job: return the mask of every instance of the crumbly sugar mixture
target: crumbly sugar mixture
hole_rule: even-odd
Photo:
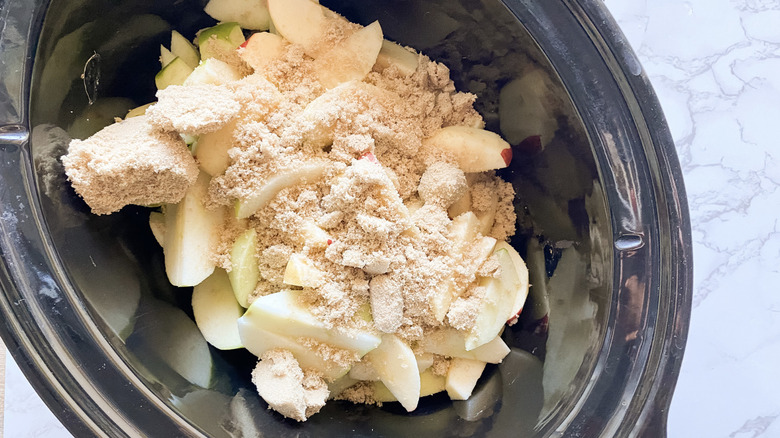
[[[482,117],[474,110],[475,94],[456,92],[447,67],[420,54],[416,71],[406,75],[398,66],[376,67],[362,80],[352,80],[329,89],[318,82],[318,61],[311,56],[325,52],[361,28],[338,16],[328,15],[329,31],[316,47],[303,47],[285,42],[280,56],[257,71],[244,64],[239,68],[250,73],[242,79],[218,85],[170,86],[157,94],[159,101],[141,118],[125,120],[116,126],[143,125],[143,135],[165,139],[167,156],[178,155],[167,162],[165,186],[174,186],[174,177],[184,180],[169,197],[137,196],[108,205],[90,202],[87,189],[80,192],[96,212],[109,212],[131,202],[174,202],[194,179],[190,157],[178,134],[226,133],[232,141],[227,169],[212,176],[205,205],[210,209],[233,209],[254,202],[261,192],[269,199],[245,218],[227,220],[212,259],[224,270],[231,271],[230,248],[244,229],[254,228],[258,236],[256,252],[261,278],[249,301],[286,289],[301,289],[300,302],[328,327],[346,335],[359,329],[395,334],[413,347],[431,331],[447,325],[464,331],[473,325],[476,310],[484,294],[472,284],[478,275],[495,275],[496,262],[474,250],[454,251],[461,243],[452,235],[451,224],[458,211],[473,211],[481,219],[484,237],[504,241],[515,232],[514,189],[491,171],[467,175],[458,167],[458,158],[443,150],[428,146],[424,141],[444,126],[484,127]],[[302,421],[322,406],[323,378],[299,367],[289,351],[275,350],[264,355],[252,377],[266,402],[284,415]],[[361,360],[354,353],[309,339],[297,339],[324,360],[344,367]],[[297,257],[318,274],[304,288],[284,284],[285,269],[291,257]],[[362,383],[330,396],[357,402],[373,402],[369,384]],[[449,314],[438,319],[432,310],[432,301],[448,289],[456,292]],[[79,143],[74,142],[65,168],[78,169]],[[445,375],[450,362],[439,356],[431,369],[437,375]],[[282,184],[289,175],[296,175],[296,184]],[[78,172],[68,173],[75,185],[81,179]],[[132,182],[148,186],[148,180],[131,178]],[[230,63],[242,63],[241,57],[229,57]]]

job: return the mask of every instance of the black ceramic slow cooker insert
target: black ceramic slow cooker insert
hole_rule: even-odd
[[[378,408],[334,401],[304,424],[285,419],[265,407],[248,378],[255,359],[247,352],[221,352],[207,346],[192,321],[189,290],[177,290],[166,282],[161,251],[148,229],[148,209],[130,206],[111,216],[93,216],[67,183],[59,161],[70,139],[109,122],[128,108],[152,101],[159,44],[166,43],[173,28],[189,36],[215,22],[202,12],[205,0],[29,0],[0,2],[0,294],[1,334],[8,349],[45,402],[75,436],[258,436],[277,437],[406,436],[570,437],[665,436],[667,411],[684,350],[690,310],[692,263],[688,213],[678,161],[663,113],[639,62],[598,0],[382,0],[322,1],[325,5],[364,25],[379,18],[387,38],[409,45],[449,66],[458,90],[475,92],[488,129],[502,131],[496,107],[501,88],[533,67],[545,72],[555,93],[550,108],[559,129],[542,150],[516,144],[514,163],[500,174],[517,189],[518,234],[510,242],[528,261],[534,292],[518,323],[502,335],[512,351],[502,364],[487,369],[471,402],[451,402],[446,396],[425,398],[417,412],[408,414],[392,402]]]

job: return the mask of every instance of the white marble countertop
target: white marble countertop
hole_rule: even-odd
[[[663,105],[681,160],[690,207],[693,232],[695,276],[692,319],[683,367],[670,412],[669,437],[780,437],[780,381],[777,371],[780,360],[780,239],[780,143],[775,129],[780,123],[780,0],[606,0],[605,2],[637,52]],[[6,371],[4,436],[8,437],[66,437],[70,436],[37,397],[9,356]]]

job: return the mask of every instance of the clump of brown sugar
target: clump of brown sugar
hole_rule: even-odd
[[[62,160],[67,175],[77,193],[85,200],[95,214],[111,214],[130,204],[151,205],[161,203],[178,203],[184,196],[186,191],[198,177],[198,168],[185,143],[178,134],[160,131],[150,124],[147,116],[138,116],[111,125],[85,140],[73,140]]]

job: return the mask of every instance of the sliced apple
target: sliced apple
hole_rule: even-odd
[[[164,244],[165,232],[165,216],[160,212],[154,212],[154,211],[150,213],[149,220],[149,225],[153,235],[158,244],[161,246]]]
[[[171,51],[173,55],[182,59],[187,63],[187,65],[194,69],[199,65],[200,57],[197,50],[191,42],[185,38],[178,32],[174,30],[171,34]]]
[[[303,244],[313,248],[324,248],[332,241],[331,237],[327,232],[310,220],[306,220],[298,231],[299,231],[299,236]]]
[[[270,23],[270,15],[264,0],[210,0],[204,9],[205,13],[220,22],[237,22],[243,29],[258,30],[268,30]]]
[[[314,288],[321,285],[324,279],[324,274],[319,269],[315,267],[311,259],[299,253],[291,254],[284,273],[283,282],[289,285]]]
[[[240,235],[235,241],[231,250],[231,262],[232,268],[228,275],[237,302],[244,308],[248,307],[248,301],[249,297],[255,289],[260,278],[260,274],[258,262],[256,255],[257,247],[257,233],[253,227]]]
[[[258,327],[256,318],[241,317],[238,321],[239,332],[242,344],[246,349],[257,357],[261,357],[266,351],[278,348],[285,349],[291,352],[303,369],[311,368],[320,371],[327,380],[333,381],[346,375],[350,367],[340,366],[334,362],[326,361],[308,348],[289,337]]]
[[[496,337],[491,341],[471,350],[466,350],[465,343],[465,336],[460,332],[451,328],[446,328],[433,331],[427,334],[420,342],[420,347],[423,351],[450,357],[456,357],[477,360],[489,363],[500,363],[510,350],[500,337]]]
[[[330,393],[329,399],[333,399],[339,395],[345,390],[350,387],[358,383],[359,381],[352,378],[348,375],[345,375],[328,383],[328,389]]]
[[[215,266],[211,256],[218,241],[218,234],[224,218],[224,212],[220,210],[207,210],[202,203],[207,194],[210,177],[202,171],[197,180],[188,190],[180,203],[167,205],[165,211],[165,230],[164,251],[166,271],[170,282],[175,286],[184,287],[197,285],[213,273]]]
[[[393,334],[383,334],[381,343],[377,348],[369,352],[366,356],[366,360],[370,362],[379,376],[381,381],[408,412],[415,410],[419,401],[421,384],[420,375],[414,354],[409,345]]]
[[[196,67],[183,83],[183,85],[193,85],[202,84],[221,85],[240,80],[242,77],[241,73],[235,67],[228,64],[215,58],[207,58],[201,64]]]
[[[511,161],[512,157],[511,146],[498,135],[492,132],[482,129],[464,126],[448,126],[440,129],[430,137],[423,142],[426,147],[447,152],[455,158],[460,168],[465,172],[479,172],[507,167]]]
[[[266,32],[259,32],[252,35],[238,51],[240,57],[256,72],[261,72],[272,62],[279,59],[282,55],[284,50],[285,42],[281,36]]]
[[[332,88],[342,83],[354,80],[362,81],[372,69],[382,46],[383,38],[382,30],[379,22],[375,21],[369,25],[355,32],[339,44],[324,52],[317,57],[314,63],[314,69],[320,83],[326,88]]]
[[[236,128],[237,121],[234,119],[216,131],[200,135],[194,148],[194,154],[202,170],[211,176],[221,175],[227,169],[230,164],[230,158],[227,151],[233,147],[233,135]],[[211,59],[209,61],[215,61]]]
[[[380,376],[376,370],[370,362],[364,360],[356,363],[352,366],[348,374],[349,377],[357,381],[376,381],[380,380]]]
[[[242,348],[241,342],[238,330],[238,320],[244,312],[243,307],[237,302],[227,274],[223,269],[216,269],[213,274],[194,288],[192,296],[192,306],[196,324],[208,343],[221,350],[228,350]]]
[[[301,163],[296,167],[282,170],[268,178],[266,182],[250,197],[246,199],[239,200],[236,205],[236,216],[240,219],[247,218],[266,205],[282,190],[295,185],[304,184],[315,181],[321,177],[326,169],[326,162],[313,160]]]
[[[198,44],[202,60],[206,60],[237,49],[245,40],[241,27],[236,22],[227,22],[202,30],[198,36]]]
[[[474,389],[486,366],[485,362],[469,359],[457,358],[453,358],[450,364],[446,379],[446,390],[451,400],[465,400],[469,398]]]
[[[515,299],[510,311],[508,321],[510,325],[514,323],[521,312],[529,292],[529,272],[525,263],[517,251],[510,245],[503,241],[496,244],[496,250],[505,249],[508,253],[512,262],[515,271],[518,277],[517,289],[515,293]]]
[[[154,102],[139,106],[128,111],[124,119],[140,116],[145,114],[147,109],[152,105],[154,104]]]
[[[295,339],[302,337],[311,338],[335,347],[346,349],[356,352],[361,357],[378,346],[381,341],[379,337],[367,331],[357,331],[348,335],[328,327],[314,316],[310,311],[300,304],[298,298],[301,291],[284,290],[276,293],[257,298],[251,305],[241,320],[246,324]]]
[[[193,68],[188,65],[183,59],[176,57],[161,70],[155,77],[155,83],[158,90],[162,90],[171,85],[182,85],[192,72]]]
[[[421,373],[425,371],[433,365],[434,359],[434,355],[431,353],[420,353],[416,355],[418,367]]]
[[[420,373],[420,392],[419,397],[423,397],[435,394],[445,390],[446,378],[443,376],[439,376],[428,370]],[[391,402],[398,401],[397,399],[384,383],[380,381],[373,382],[373,399],[379,402]]]
[[[489,203],[484,210],[475,212],[480,224],[479,232],[484,235],[489,235],[492,230],[497,212],[499,199],[497,191],[492,191],[488,194],[489,198],[485,201]]]
[[[503,247],[496,249],[493,253],[501,268],[501,274],[499,278],[482,278],[479,283],[486,291],[477,313],[475,324],[466,337],[466,349],[471,350],[484,344],[498,336],[506,321],[511,318],[511,312],[515,304],[516,296],[522,287],[518,273],[507,249]]]
[[[176,58],[176,55],[175,55],[169,50],[162,45],[160,45],[160,58],[161,68],[163,68],[167,66],[171,61]]]
[[[449,216],[453,219],[466,212],[471,211],[472,207],[472,201],[471,190],[467,189],[461,197],[457,200],[449,207],[448,212]]]
[[[268,0],[268,7],[274,28],[282,37],[295,44],[301,45],[307,55],[312,56],[316,54],[316,50],[325,35],[326,29],[326,18],[320,5],[309,0]]]
[[[383,40],[381,49],[376,59],[375,68],[381,71],[393,66],[397,68],[400,73],[406,76],[411,76],[417,70],[418,62],[418,54],[407,49],[396,43],[387,40]]]

